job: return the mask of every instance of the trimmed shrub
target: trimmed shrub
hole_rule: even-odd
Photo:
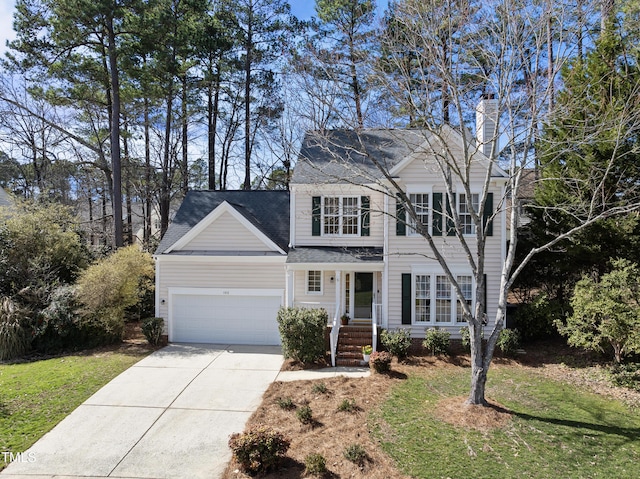
[[[251,474],[256,474],[262,472],[266,472],[278,465],[288,450],[291,442],[280,433],[265,426],[260,426],[251,429],[243,434],[236,433],[231,436],[228,444],[232,451],[234,459],[238,462],[242,470]]]
[[[430,351],[432,355],[447,354],[450,346],[450,334],[448,331],[437,328],[427,328],[425,332],[425,338],[423,341],[423,346]]]
[[[142,332],[149,343],[154,346],[157,346],[160,342],[162,336],[164,324],[163,318],[155,317],[150,317],[143,320],[141,327]]]
[[[362,446],[358,444],[351,444],[345,448],[343,454],[346,459],[356,464],[361,465],[363,464],[367,457],[366,452]]]
[[[322,475],[327,472],[326,461],[323,455],[317,453],[313,453],[306,456],[304,461],[306,470],[306,474],[315,475]]]
[[[306,425],[307,424],[311,424],[313,421],[313,415],[311,407],[308,405],[304,405],[298,408],[296,412],[296,416],[301,423]]]
[[[322,309],[288,308],[281,308],[278,313],[277,318],[282,345],[283,354],[285,358],[290,358],[305,363],[316,362],[325,356],[325,331],[328,321],[328,316],[326,310]]]
[[[500,334],[496,344],[500,349],[503,356],[507,356],[511,357],[515,355],[520,346],[521,341],[520,338],[520,332],[516,329],[507,329],[500,330]]]
[[[406,358],[411,344],[411,335],[409,329],[398,329],[394,331],[383,330],[381,334],[381,341],[386,350],[387,350],[400,361]]]
[[[392,356],[389,352],[383,351],[376,351],[371,354],[369,363],[371,368],[378,373],[382,373],[390,371],[391,367]]]
[[[17,307],[11,298],[5,297],[0,300],[0,360],[14,359],[23,355],[29,350],[30,343],[27,334],[23,327],[24,311]]]

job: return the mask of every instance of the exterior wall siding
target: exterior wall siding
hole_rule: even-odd
[[[295,216],[295,229],[294,234],[296,246],[324,246],[347,247],[382,247],[384,231],[384,195],[364,186],[360,187],[348,185],[324,185],[311,187],[296,185],[292,190],[292,195],[295,194],[295,211],[290,212]],[[370,196],[370,236],[312,236],[312,200],[313,196]]]
[[[260,264],[259,260],[248,262],[231,262],[217,263],[209,259],[212,257],[201,257],[201,261],[164,261],[160,258],[156,266],[159,270],[160,282],[157,286],[158,304],[158,315],[167,321],[168,315],[168,291],[169,287],[192,288],[206,288],[279,289],[285,290],[285,259],[283,255],[281,263]]]
[[[201,251],[205,250],[218,251],[269,251],[269,248],[258,238],[235,218],[230,214],[225,212],[195,238],[180,250],[186,250]]]

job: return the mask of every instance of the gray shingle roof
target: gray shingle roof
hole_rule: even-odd
[[[156,250],[156,254],[162,254],[172,245],[186,234],[212,211],[225,201],[234,207],[248,220],[282,249],[287,252],[289,240],[289,191],[266,191],[260,190],[258,191],[189,191],[185,197],[172,222]]]
[[[425,141],[426,131],[417,129],[369,129],[357,133],[352,130],[334,130],[322,132],[314,131],[306,133],[293,174],[292,183],[311,184],[343,179],[356,183],[371,183],[381,178],[381,173],[372,158],[388,171],[409,155]]]
[[[383,261],[383,252],[382,248],[365,247],[296,247],[289,251],[286,263],[370,263]]]

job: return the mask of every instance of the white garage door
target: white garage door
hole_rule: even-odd
[[[244,290],[223,290],[206,293],[171,293],[170,341],[179,342],[234,344],[279,345],[280,341],[276,317],[282,302],[282,292],[271,290],[261,292],[254,290],[248,292]]]

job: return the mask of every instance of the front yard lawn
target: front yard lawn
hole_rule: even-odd
[[[0,364],[0,453],[9,452],[14,454],[23,452],[95,392],[112,379],[148,354],[148,350],[140,348],[133,351],[102,351],[91,354],[76,354],[25,363],[11,364]],[[0,454],[0,470],[6,466],[3,456]]]

